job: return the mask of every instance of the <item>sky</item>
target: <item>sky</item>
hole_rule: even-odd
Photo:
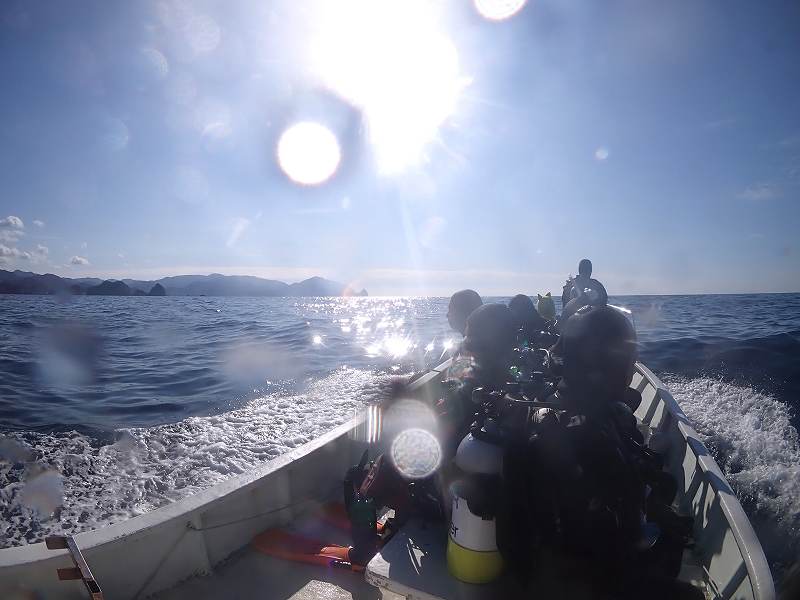
[[[717,1],[433,0],[306,0],[227,2],[175,1],[35,3],[10,0],[0,6],[0,268],[81,276],[153,279],[167,275],[219,273],[257,275],[291,282],[320,274],[380,294],[447,294],[468,286],[485,295],[557,292],[582,257],[592,258],[595,274],[612,294],[799,292],[800,284],[800,2]]]

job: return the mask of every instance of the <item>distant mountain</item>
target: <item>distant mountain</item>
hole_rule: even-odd
[[[126,296],[133,294],[131,288],[122,281],[111,280],[107,280],[95,286],[91,286],[85,290],[86,295]]]
[[[319,277],[313,277],[303,281],[289,285],[289,293],[285,295],[294,296],[368,296],[367,291],[363,289],[357,292],[342,284]]]
[[[226,276],[218,274],[212,274],[200,280],[190,281],[179,294],[195,296],[201,295],[214,296],[288,296],[289,287],[286,283],[249,276]],[[172,290],[177,286],[165,285],[170,295],[175,295]]]
[[[158,296],[166,295],[195,296],[338,296],[367,296],[367,290],[356,291],[343,284],[319,277],[315,277],[293,284],[250,276],[228,276],[219,274],[203,275],[186,275],[167,277],[154,281],[147,281],[130,279],[105,281],[95,278],[70,279],[50,274],[42,275],[18,270],[13,272],[0,270],[0,294],[62,294]]]

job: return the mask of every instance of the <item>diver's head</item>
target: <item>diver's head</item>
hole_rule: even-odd
[[[475,291],[470,289],[466,289],[457,292],[452,295],[449,303],[447,316],[448,322],[452,329],[464,335],[466,328],[467,320],[474,310],[482,305],[482,301],[480,295]]]
[[[512,315],[508,307],[502,304],[485,304],[476,309],[468,318],[463,348],[473,356],[478,363],[487,368],[503,367],[515,345],[517,329]]]
[[[586,278],[590,278],[592,273],[592,262],[588,259],[584,258],[579,262],[578,271],[580,277]]]
[[[530,297],[523,294],[519,294],[510,299],[508,307],[518,327],[525,323],[535,319],[538,321],[536,309]]]
[[[574,391],[578,401],[605,400],[612,401],[619,400],[632,380],[637,353],[636,333],[628,320],[621,312],[607,306],[594,307],[588,306],[579,310],[567,320],[562,331],[559,351],[563,359],[563,369],[564,379],[569,389]]]

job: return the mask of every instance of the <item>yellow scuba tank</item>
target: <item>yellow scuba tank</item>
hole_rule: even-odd
[[[487,583],[499,576],[503,569],[503,561],[496,542],[496,529],[495,508],[500,476],[502,472],[503,451],[500,445],[492,442],[496,435],[497,425],[492,419],[487,419],[481,428],[470,433],[460,442],[455,459],[456,465],[465,473],[465,477],[451,486],[452,502],[452,511],[447,550],[447,562],[450,573],[459,580],[469,583]]]

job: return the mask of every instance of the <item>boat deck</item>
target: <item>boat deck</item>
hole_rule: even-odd
[[[286,561],[268,556],[249,548],[238,553],[229,560],[214,569],[214,573],[210,576],[193,578],[173,589],[154,596],[161,600],[197,600],[226,598],[230,600],[277,599],[304,600],[320,599],[331,600],[379,600],[383,597],[378,589],[368,584],[361,574]]]
[[[161,600],[204,600],[208,599],[245,600],[261,599],[266,600],[317,600],[399,600],[403,597],[379,589],[367,583],[363,574],[354,572],[293,562],[265,555],[248,545],[214,568],[213,573],[207,576],[192,578],[173,588],[152,597]],[[346,533],[329,526],[321,525],[314,517],[307,517],[291,530],[345,545],[349,539]]]
[[[402,600],[409,596],[369,585],[363,574],[288,561],[263,554],[248,546],[215,567],[212,574],[187,580],[172,589],[158,594],[152,597],[159,600],[207,600],[223,598],[231,600],[251,600],[255,598],[266,600]],[[691,551],[685,550],[680,580],[688,582],[702,589],[709,600],[713,598],[704,584],[701,562]],[[310,517],[291,529],[297,532],[322,536],[334,543],[347,544],[347,534],[333,528],[322,526],[323,532],[317,520]],[[455,595],[459,598],[487,598],[485,586],[470,586],[462,583]],[[412,597],[427,597],[423,595],[412,594]],[[464,588],[472,588],[474,593],[464,593],[470,591]],[[576,592],[573,586],[569,591]]]

